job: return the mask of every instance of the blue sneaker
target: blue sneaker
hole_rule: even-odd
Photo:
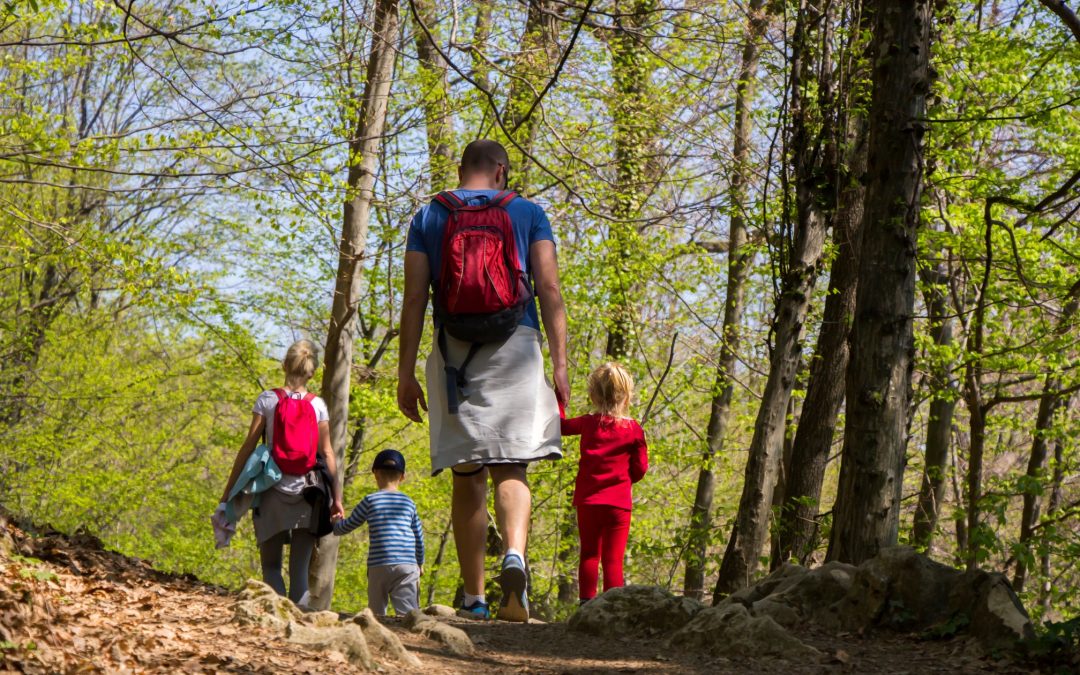
[[[502,591],[502,599],[497,616],[499,620],[518,622],[528,622],[529,616],[529,609],[527,593],[527,573],[524,562],[519,555],[506,555],[503,560],[499,581]]]
[[[462,606],[458,611],[458,615],[466,618],[482,620],[489,620],[491,616],[488,603],[477,600],[471,604]]]

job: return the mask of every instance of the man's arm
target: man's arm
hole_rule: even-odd
[[[416,422],[422,422],[418,407],[426,411],[427,407],[423,390],[415,374],[419,346],[423,331],[423,324],[429,296],[430,272],[428,257],[426,253],[415,251],[406,251],[404,261],[404,293],[400,324],[398,378],[397,396],[399,409],[409,419]]]
[[[547,337],[553,368],[553,377],[556,395],[560,403],[564,405],[569,401],[566,336],[567,328],[564,302],[561,294],[555,246],[554,242],[549,240],[539,240],[530,246],[530,260],[540,306],[542,320]]]

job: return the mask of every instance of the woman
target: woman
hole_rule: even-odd
[[[329,439],[329,415],[325,401],[307,391],[306,386],[317,368],[316,349],[309,340],[300,340],[290,347],[283,362],[285,387],[262,392],[255,402],[248,434],[236,458],[221,500],[227,502],[236,483],[262,437],[269,440],[268,446],[274,448],[271,454],[281,470],[281,480],[261,493],[258,505],[252,512],[264,581],[281,595],[287,595],[282,570],[284,545],[290,544],[288,597],[298,604],[306,604],[309,563],[317,538],[314,534],[316,515],[312,505],[304,498],[303,489],[314,481],[315,454],[322,455],[331,479],[330,491],[333,496],[330,515],[334,520],[345,515],[337,485],[336,461]],[[281,422],[281,429],[274,429],[275,420]]]

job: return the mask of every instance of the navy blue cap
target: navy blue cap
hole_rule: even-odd
[[[404,456],[398,451],[394,449],[386,449],[377,454],[372,465],[372,471],[382,469],[398,471],[404,473],[406,465]]]

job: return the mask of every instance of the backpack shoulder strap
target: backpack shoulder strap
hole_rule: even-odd
[[[433,201],[439,203],[450,211],[453,212],[467,205],[467,204],[451,191],[444,191],[437,194],[433,199]]]
[[[309,402],[313,400],[316,396],[314,393],[309,392],[304,396],[303,400],[307,402]]]
[[[495,195],[490,201],[490,204],[502,208],[506,208],[512,201],[518,197],[517,193],[513,191],[505,190]]]
[[[279,403],[285,399],[286,395],[283,389],[279,388],[276,388],[272,390],[277,396]]]

